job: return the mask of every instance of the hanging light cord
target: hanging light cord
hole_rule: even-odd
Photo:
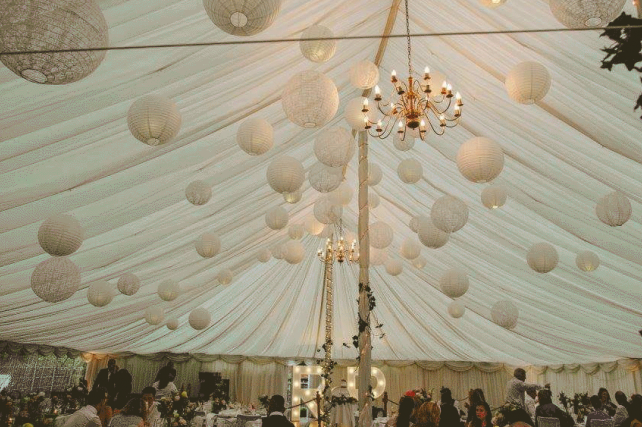
[[[405,14],[406,28],[407,40],[408,62],[408,66],[409,72],[408,76],[412,76],[411,50],[411,40],[409,22],[409,0],[405,0]]]

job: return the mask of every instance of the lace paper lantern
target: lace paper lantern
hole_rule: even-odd
[[[632,207],[627,197],[623,194],[616,191],[601,198],[596,205],[596,213],[601,222],[613,227],[620,226],[629,220],[632,214]]]
[[[413,217],[409,222],[409,227],[413,232],[418,233],[421,224],[424,223],[432,225],[432,222],[430,218],[422,215],[420,215]]]
[[[481,137],[475,137],[462,144],[459,149],[456,158],[456,163],[461,174],[470,181],[477,183],[483,183],[491,181],[497,177],[502,171],[504,164],[504,155],[501,146],[489,138]]]
[[[407,238],[403,240],[400,248],[400,252],[401,256],[409,260],[412,260],[420,256],[421,252],[421,247],[419,243],[415,239],[411,238]]]
[[[305,249],[302,243],[298,241],[292,240],[285,243],[284,248],[284,260],[290,264],[298,264],[304,259],[305,253]]]
[[[160,283],[158,287],[157,292],[160,298],[164,301],[172,301],[176,299],[180,294],[180,286],[178,282],[170,279],[167,279]]]
[[[397,170],[398,175],[402,182],[409,184],[414,184],[418,182],[422,177],[423,173],[423,169],[419,161],[413,158],[403,160],[399,164]]]
[[[388,247],[392,242],[394,236],[393,229],[386,222],[378,221],[370,225],[370,245],[375,248],[379,249],[383,249]]]
[[[371,89],[379,82],[379,71],[376,65],[372,61],[364,60],[356,63],[351,66],[349,71],[351,84],[358,89]]]
[[[217,278],[220,284],[223,285],[228,285],[233,281],[234,275],[231,269],[223,269],[218,273]]]
[[[291,224],[288,230],[288,235],[291,239],[295,240],[299,240],[304,236],[305,230],[303,225],[299,224]]]
[[[338,188],[328,194],[329,201],[336,205],[346,206],[350,204],[353,196],[353,190],[345,181],[340,184]]]
[[[257,260],[262,263],[266,263],[270,260],[272,256],[271,252],[268,249],[264,248],[260,250],[259,250],[256,255]]]
[[[515,304],[508,300],[500,300],[493,305],[491,309],[491,317],[494,323],[498,325],[507,329],[513,329],[517,324],[519,315],[519,311]]]
[[[435,201],[431,210],[431,219],[434,225],[441,230],[448,233],[455,232],[461,229],[467,222],[469,213],[467,205],[463,201],[453,196],[447,195],[441,197]]]
[[[267,169],[266,175],[268,183],[273,190],[279,193],[295,193],[300,189],[305,179],[305,171],[300,161],[292,157],[284,155],[276,158],[270,164]]]
[[[481,194],[481,200],[484,206],[490,209],[496,209],[503,206],[507,199],[507,193],[506,189],[502,186],[498,185],[491,185],[483,190]]]
[[[322,197],[318,198],[314,205],[314,216],[320,223],[325,224],[330,224],[338,222],[342,218],[343,210],[342,206],[332,204],[327,196]]]
[[[388,254],[386,250],[374,248],[372,246],[369,251],[370,264],[374,266],[379,266],[384,264],[388,258]]]
[[[414,147],[415,143],[415,138],[407,133],[402,141],[400,134],[398,132],[394,132],[393,140],[393,144],[396,149],[400,151],[408,151]]]
[[[195,241],[195,247],[197,252],[201,257],[206,258],[211,258],[215,256],[220,252],[221,246],[221,241],[218,235],[211,233],[204,233]]]
[[[527,254],[527,263],[533,270],[539,273],[547,273],[553,270],[557,266],[559,259],[556,249],[550,244],[542,242],[533,245]]]
[[[146,322],[150,325],[157,325],[161,323],[164,319],[164,309],[159,306],[153,306],[147,308],[144,315]]]
[[[120,292],[121,293],[128,296],[131,296],[137,293],[140,287],[140,280],[135,274],[131,273],[126,273],[121,276],[117,282],[117,287]]]
[[[303,192],[301,188],[299,188],[299,189],[293,192],[289,193],[283,193],[283,197],[286,202],[290,204],[295,204],[299,202],[302,198]]]
[[[65,256],[70,255],[75,252],[82,244],[84,237],[84,230],[78,221],[70,215],[66,214],[60,214],[49,217],[40,227],[38,233],[38,241],[43,250],[49,254],[55,256]]]
[[[47,302],[56,303],[70,298],[78,289],[81,283],[80,270],[72,261],[65,257],[56,257],[45,260],[37,265],[31,276],[31,286],[33,291],[38,297]]]
[[[372,191],[368,191],[368,199],[369,207],[372,209],[377,208],[380,204],[380,198],[378,194]]]
[[[306,70],[298,73],[289,80],[282,94],[282,105],[285,113],[289,120],[298,125],[305,128],[318,128],[323,126],[329,122],[335,115],[337,111],[339,103],[339,98],[337,89],[333,81],[321,73],[311,70]]]
[[[427,263],[427,261],[424,256],[420,256],[411,261],[411,262],[414,267],[418,269],[423,269]]]
[[[469,281],[466,273],[458,269],[449,269],[440,277],[440,288],[445,295],[453,299],[463,296],[469,290]]]
[[[166,326],[169,330],[173,330],[171,331],[178,329],[179,326],[179,322],[177,318],[171,318],[166,322]]]
[[[46,0],[12,1],[5,0],[0,3],[0,51],[43,51],[108,47],[108,27],[102,11],[94,0]],[[33,83],[57,85],[75,82],[91,74],[102,63],[107,51],[79,51],[35,54],[5,55],[0,56],[0,60],[6,67],[19,76]]]
[[[180,129],[182,118],[177,106],[171,99],[160,95],[150,94],[140,98],[133,103],[128,112],[127,120],[130,131],[135,138],[144,143],[151,146],[155,146],[165,144],[171,141],[178,133]]]
[[[576,264],[581,271],[587,272],[591,272],[595,270],[599,267],[600,261],[598,256],[594,252],[588,251],[584,251],[577,254],[576,259]]]
[[[464,304],[459,301],[452,301],[448,306],[448,312],[450,316],[456,319],[461,318],[465,313],[465,308]]]
[[[508,1],[506,0],[480,0],[480,3],[484,6],[492,9],[500,6],[506,3]]]
[[[570,28],[605,26],[616,18],[620,13],[624,7],[626,0],[550,0],[549,5],[552,13],[559,22]]]
[[[113,300],[114,294],[111,286],[108,281],[103,280],[99,280],[90,284],[88,289],[87,298],[90,304],[96,307],[103,307],[109,304]]]
[[[274,137],[274,131],[272,125],[264,119],[255,118],[251,118],[242,122],[237,132],[237,143],[241,149],[250,155],[255,156],[261,155],[267,152],[273,147]]]
[[[273,23],[279,12],[281,5],[281,0],[203,0],[203,4],[206,12],[213,23],[222,30],[230,34],[238,36],[249,36],[257,34],[265,30]]]
[[[373,163],[369,163],[368,181],[368,185],[370,186],[374,186],[379,184],[382,180],[383,174],[382,170],[378,164]]]
[[[206,182],[199,180],[190,183],[185,190],[185,194],[186,198],[191,204],[199,206],[207,203],[211,199],[212,195],[212,191],[210,186]]]
[[[392,276],[397,276],[401,274],[403,270],[403,266],[401,261],[397,259],[388,259],[385,263],[385,268],[387,273]]]
[[[449,234],[439,229],[430,221],[428,221],[419,223],[418,228],[418,236],[420,241],[424,246],[435,249],[442,247],[448,242],[449,238]]]
[[[304,57],[309,60],[316,63],[322,63],[327,61],[333,57],[336,51],[337,40],[304,40],[318,38],[316,39],[333,38],[335,34],[327,27],[320,25],[314,25],[304,30],[301,36],[300,49]]]
[[[532,104],[543,99],[550,89],[551,83],[551,77],[547,69],[543,65],[536,62],[529,61],[520,63],[510,70],[505,80],[505,84],[509,97],[513,100],[522,104]]]
[[[266,224],[270,229],[275,230],[280,230],[286,227],[288,223],[289,219],[287,211],[282,207],[278,206],[270,209],[266,212],[265,219]]]
[[[356,145],[351,133],[343,127],[335,127],[324,131],[315,139],[314,148],[314,152],[317,158],[321,163],[330,167],[343,167],[352,159],[355,153]]]
[[[324,226],[325,225],[320,222],[313,216],[308,216],[304,221],[304,226],[306,231],[311,235],[317,236],[318,235],[323,231]]]
[[[206,309],[201,307],[198,307],[191,311],[189,316],[188,321],[191,327],[196,330],[202,330],[206,328],[210,325],[211,321],[211,316],[210,312]]]
[[[367,113],[362,112],[365,97],[358,97],[350,100],[346,105],[344,112],[344,117],[346,121],[353,130],[360,131],[365,131],[365,122],[364,118],[367,116],[371,122],[376,122],[377,116],[375,109],[371,108]]]
[[[342,168],[332,168],[320,163],[315,163],[311,168],[309,172],[309,181],[311,186],[316,190],[322,193],[328,193],[338,188],[343,179]]]

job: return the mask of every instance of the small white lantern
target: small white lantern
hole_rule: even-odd
[[[327,196],[322,196],[315,201],[314,208],[314,215],[317,220],[323,224],[330,224],[338,222],[342,218],[343,210],[342,206],[332,204]]]
[[[120,292],[125,295],[131,296],[137,293],[140,287],[140,280],[135,274],[127,272],[123,274],[119,279],[117,283],[117,287]]]
[[[172,301],[176,299],[180,294],[181,289],[179,284],[176,280],[167,279],[159,284],[157,292],[160,298],[164,301]]]
[[[519,311],[516,305],[512,302],[508,300],[500,300],[493,305],[491,309],[491,317],[494,323],[498,325],[507,329],[513,329],[517,324],[519,315]]]
[[[413,158],[409,158],[404,160],[399,163],[397,170],[398,175],[402,182],[409,184],[413,184],[418,182],[422,177],[423,173],[423,169],[421,163],[417,160]]]
[[[176,330],[179,326],[179,322],[177,318],[169,318],[166,323],[166,327],[170,330]]]
[[[304,221],[304,226],[307,232],[311,235],[317,236],[318,235],[323,231],[324,226],[325,225],[320,222],[313,216],[308,216]]]
[[[290,204],[294,204],[299,202],[302,198],[303,192],[301,188],[300,189],[294,192],[290,193],[283,193],[283,197],[286,202]]]
[[[49,254],[55,256],[65,256],[70,255],[75,252],[82,244],[84,237],[84,231],[81,225],[73,216],[66,214],[59,214],[50,217],[45,221],[41,225],[38,232],[38,241],[43,250]]]
[[[191,311],[188,320],[191,327],[196,330],[202,330],[206,328],[210,325],[211,321],[211,316],[210,312],[206,309],[202,307],[198,307]]]
[[[547,273],[553,270],[557,266],[559,259],[558,253],[554,247],[548,243],[542,242],[533,245],[527,254],[527,264],[535,271],[541,273]]]
[[[386,250],[382,249],[379,249],[372,247],[369,250],[369,252],[370,264],[374,266],[379,266],[384,264],[388,258],[388,254]]]
[[[385,268],[387,273],[392,276],[397,276],[401,274],[403,270],[403,266],[401,261],[397,259],[393,259],[391,258],[385,261]]]
[[[353,196],[353,191],[351,187],[344,181],[338,186],[338,188],[328,194],[329,201],[336,205],[346,206],[350,204]]]
[[[407,151],[413,148],[415,144],[415,137],[411,136],[410,134],[406,134],[402,141],[401,136],[398,132],[394,132],[393,140],[393,144],[396,149],[400,151]]]
[[[508,1],[506,0],[480,0],[480,3],[484,6],[492,9],[500,6],[506,3]]]
[[[319,233],[317,237],[324,239],[330,238],[333,234],[333,230],[331,226],[329,225],[325,225],[321,233]]]
[[[427,261],[424,256],[420,256],[411,261],[411,262],[414,267],[418,269],[423,269],[427,263]]]
[[[450,269],[445,272],[440,279],[440,288],[445,295],[453,299],[463,296],[469,290],[469,280],[466,273],[458,269]]]
[[[164,309],[159,306],[151,306],[146,309],[144,315],[146,322],[150,325],[157,325],[161,323],[164,319]]]
[[[278,260],[280,260],[284,258],[285,252],[284,245],[282,244],[278,244],[271,249],[271,253],[274,258]]]
[[[299,264],[303,259],[305,255],[305,249],[302,243],[294,240],[291,240],[284,244],[284,259],[290,264]]]
[[[265,215],[265,220],[266,224],[270,229],[275,230],[279,230],[284,228],[288,225],[289,217],[287,212],[282,206],[278,206],[269,209]]]
[[[469,212],[467,205],[456,197],[447,195],[441,197],[434,202],[431,211],[431,219],[434,225],[441,230],[448,233],[455,232],[462,228],[467,223]]]
[[[114,294],[111,286],[108,281],[103,280],[99,280],[90,284],[88,289],[87,298],[90,304],[96,307],[103,307],[109,304],[113,300]]]
[[[632,214],[632,209],[629,199],[623,194],[617,191],[609,194],[601,198],[596,205],[596,213],[601,222],[613,227],[620,226],[629,220]]]
[[[234,277],[234,275],[231,269],[227,268],[222,270],[218,272],[217,278],[220,284],[223,285],[229,285],[232,281]]]
[[[504,155],[501,146],[491,139],[483,137],[475,137],[462,144],[459,149],[456,158],[456,163],[461,174],[470,181],[477,183],[483,183],[491,181],[497,177],[502,171],[504,164]]]
[[[249,36],[257,34],[268,28],[272,24],[279,12],[281,5],[281,0],[246,0],[242,1],[234,0],[203,0],[203,4],[206,12],[213,23],[222,30],[230,34],[238,36]]]
[[[323,40],[329,38],[334,38],[334,33],[328,28],[321,25],[314,25],[304,30],[301,36],[300,49],[304,57],[313,62],[318,63],[322,63],[327,61],[333,57],[336,51],[337,40]],[[306,39],[322,39],[322,40],[304,40]]]
[[[626,4],[626,0],[550,0],[549,4],[551,11],[557,20],[564,25],[570,28],[592,27],[605,26],[616,18],[620,13]]]
[[[237,131],[237,143],[241,149],[250,155],[255,156],[261,155],[267,152],[273,147],[274,137],[274,131],[272,125],[266,120],[258,118],[250,118],[242,122]]]
[[[72,261],[65,257],[53,257],[39,263],[36,267],[31,276],[31,286],[33,291],[38,297],[47,302],[54,303],[68,299],[77,291],[81,283],[80,270]]]
[[[339,103],[339,98],[337,89],[333,81],[323,74],[313,70],[306,70],[298,73],[289,80],[282,94],[282,103],[283,109],[289,120],[298,125],[305,128],[318,128],[323,126],[329,122],[335,115],[337,111]]]
[[[369,207],[372,209],[377,208],[380,204],[380,198],[378,194],[373,191],[369,191],[368,193],[368,197]]]
[[[523,104],[533,104],[539,101],[545,97],[549,90],[551,85],[551,77],[546,67],[537,62],[527,61],[519,64],[512,68],[506,77],[505,84],[509,97],[516,102]]]
[[[500,185],[491,185],[483,190],[481,194],[481,200],[484,206],[490,209],[496,209],[504,205],[507,199],[507,193],[506,188]]]
[[[289,238],[295,240],[299,240],[304,236],[305,230],[304,226],[300,224],[293,224],[289,226],[288,231]]]
[[[392,227],[386,223],[382,221],[378,221],[370,225],[369,234],[370,232],[370,245],[375,248],[379,249],[383,249],[388,247],[392,242],[394,234]]]
[[[377,66],[372,61],[364,60],[356,63],[351,66],[349,71],[351,84],[356,88],[364,90],[373,88],[379,82],[379,71]]]
[[[315,163],[308,172],[310,185],[316,190],[322,193],[328,193],[338,188],[343,180],[342,168],[339,167],[335,168],[327,166],[321,163]]]
[[[191,204],[199,206],[207,203],[211,199],[212,195],[212,191],[210,186],[205,182],[201,180],[197,180],[190,183],[187,187],[185,192],[186,198]]]
[[[407,238],[403,240],[400,248],[400,252],[401,256],[409,260],[412,260],[420,256],[421,252],[421,247],[419,243],[415,239],[411,238]]]
[[[269,249],[263,248],[257,252],[256,257],[259,262],[264,263],[268,262],[271,259],[272,255]]]
[[[464,304],[459,301],[453,301],[449,304],[448,308],[448,312],[450,316],[456,319],[461,318],[465,313],[465,308]]]
[[[286,155],[275,158],[270,164],[267,169],[266,175],[268,183],[273,190],[279,193],[294,193],[300,189],[305,179],[305,171],[300,161],[292,157]]]
[[[333,127],[320,133],[315,140],[314,147],[314,152],[318,160],[325,165],[331,167],[344,167],[354,157],[356,145],[351,133],[343,127]]]
[[[206,258],[211,258],[215,256],[220,252],[221,246],[221,241],[218,235],[212,233],[206,232],[199,236],[199,237],[195,242],[195,247],[197,252],[201,257]]]
[[[368,185],[370,186],[374,186],[380,183],[382,179],[383,174],[382,170],[378,164],[373,163],[369,163],[368,181]]]
[[[432,225],[432,221],[429,217],[421,215],[420,215],[413,217],[409,222],[409,227],[413,232],[418,233],[421,224],[424,223],[428,224],[428,223]]]
[[[164,96],[154,94],[150,94],[140,98],[133,103],[128,112],[127,120],[129,129],[133,136],[140,141],[148,145],[153,146],[165,144],[171,141],[179,132],[182,120],[180,112],[174,102],[170,99]]]
[[[598,256],[594,252],[590,251],[584,251],[577,254],[576,260],[576,264],[581,271],[587,272],[591,272],[595,270],[599,267],[600,261]]]
[[[365,131],[365,117],[368,117],[370,122],[376,122],[377,115],[375,109],[368,107],[368,112],[363,112],[364,106],[366,99],[365,97],[357,97],[359,98],[354,98],[347,102],[344,112],[344,118],[351,128],[356,131]]]
[[[430,248],[436,249],[444,246],[448,242],[449,238],[449,234],[439,229],[430,221],[420,222],[418,226],[418,236],[421,243]]]

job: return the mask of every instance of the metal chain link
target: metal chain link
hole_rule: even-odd
[[[409,0],[405,0],[406,23],[407,39],[408,62],[409,76],[409,78],[412,74],[411,53],[411,40],[410,36],[409,17],[409,8],[408,4]]]

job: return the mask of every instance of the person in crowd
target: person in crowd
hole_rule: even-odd
[[[586,427],[591,427],[591,421],[596,419],[603,420],[611,420],[610,416],[605,412],[603,411],[602,406],[602,402],[601,398],[597,395],[593,395],[590,399],[591,406],[593,407],[593,411],[589,413],[586,417]]]
[[[285,399],[280,395],[274,395],[269,399],[268,410],[268,414],[269,414],[267,418],[262,419],[262,427],[294,427],[294,425],[286,418],[284,414],[285,410]]]
[[[28,405],[29,404],[23,404],[20,408],[20,410],[17,415],[15,419],[15,425],[17,426],[21,426],[28,423],[34,424],[32,423],[36,420],[32,420],[29,412]]]
[[[414,426],[410,420],[415,408],[415,404],[413,398],[408,396],[403,396],[399,402],[399,406],[398,413],[394,416],[390,418],[386,424],[387,427],[409,427]]]
[[[475,416],[472,421],[468,423],[468,427],[492,427],[492,415],[491,410],[488,403],[484,402],[480,402],[475,405]]]
[[[479,403],[486,402],[484,394],[482,389],[477,388],[469,392],[469,400],[470,404],[468,406],[468,412],[466,422],[467,425],[472,422],[476,415],[476,408]]]
[[[107,402],[107,394],[105,389],[93,387],[91,392],[87,395],[87,405],[73,413],[67,420],[64,427],[101,427],[101,420],[98,415],[98,413]]]
[[[526,374],[525,370],[521,368],[514,369],[514,376],[507,382],[506,393],[506,402],[516,404],[519,408],[511,414],[512,422],[522,421],[534,426],[534,424],[530,416],[526,411],[525,398],[525,391],[532,390],[536,391],[542,388],[540,385],[527,383],[525,382],[526,378]],[[546,384],[544,388],[550,388],[550,384]]]
[[[539,417],[556,418],[560,420],[560,427],[573,427],[575,424],[573,418],[559,407],[552,403],[552,394],[550,390],[546,389],[541,389],[538,394],[538,398],[539,404],[535,411],[535,415],[533,418],[535,421],[535,426],[539,427],[538,422]]]
[[[129,400],[123,408],[122,411],[113,417],[110,422],[109,427],[130,427],[134,426],[139,427],[144,427],[148,413],[146,401],[141,398],[136,398]]]
[[[598,391],[598,395],[602,403],[602,410],[607,413],[610,417],[614,416],[617,409],[617,405],[612,402],[610,395],[607,389],[602,387]]]
[[[178,391],[178,390],[174,384],[171,380],[169,375],[163,375],[165,376],[151,385],[156,389],[156,399],[160,399],[166,396],[170,396]]]
[[[416,423],[415,423],[417,427],[439,427],[441,411],[439,407],[436,402],[429,401],[424,403],[417,409],[415,413]]]
[[[615,394],[615,399],[617,403],[616,407],[616,411],[613,417],[614,425],[615,427],[619,427],[629,416],[628,411],[628,404],[625,393],[621,391],[617,391]]]
[[[627,408],[629,416],[619,426],[615,424],[615,427],[642,427],[642,396],[636,394],[632,395],[632,396]]]
[[[115,393],[115,382],[116,374],[118,370],[115,359],[109,359],[108,363],[107,368],[101,369],[96,377],[92,388],[102,388],[106,389],[111,398]]]
[[[526,389],[525,402],[525,407],[526,411],[531,418],[534,419],[535,415],[536,407],[536,400],[537,394],[536,390],[532,389],[528,389],[527,391]]]
[[[168,361],[167,365],[163,367],[158,371],[154,381],[159,381],[165,378],[169,378],[169,381],[173,382],[176,378],[177,372],[174,366],[174,362],[170,360],[171,361]]]
[[[124,369],[120,369],[115,373],[114,386],[114,395],[110,396],[112,400],[113,404],[112,405],[115,410],[120,410],[129,402],[132,389],[132,383],[133,379],[131,375],[128,370]]]
[[[101,421],[101,423],[102,427],[108,427],[112,417],[113,417],[113,409],[111,405],[110,400],[111,399],[109,393],[108,394],[108,398],[107,402],[103,405],[102,406],[98,412],[98,415]]]
[[[456,409],[454,405],[455,400],[452,398],[452,394],[450,389],[446,388],[442,388],[440,394],[441,392],[441,412],[439,424],[439,427],[460,427],[461,425],[459,410]]]
[[[147,408],[146,423],[151,427],[161,427],[163,423],[160,412],[158,410],[157,404],[155,400],[156,392],[156,388],[149,386],[142,389],[142,399],[146,402]]]

